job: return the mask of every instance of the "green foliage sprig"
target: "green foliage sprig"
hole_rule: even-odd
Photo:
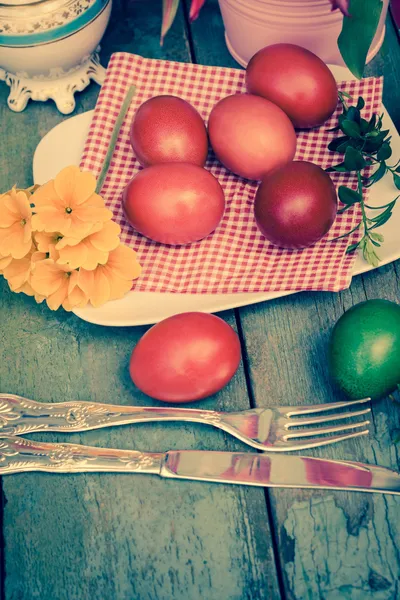
[[[374,230],[388,221],[399,196],[387,204],[378,207],[366,205],[363,196],[363,188],[368,188],[384,177],[388,171],[393,175],[394,184],[400,191],[400,159],[392,167],[385,162],[392,157],[390,130],[383,130],[383,115],[373,114],[370,120],[362,119],[361,112],[365,105],[364,99],[359,97],[356,106],[349,106],[346,99],[353,100],[346,92],[339,92],[339,98],[343,108],[343,112],[338,119],[338,126],[331,131],[341,131],[343,135],[336,138],[328,145],[329,150],[344,155],[343,161],[327,169],[328,172],[352,172],[357,174],[358,185],[356,190],[345,186],[340,186],[338,191],[339,199],[344,206],[337,212],[342,213],[358,203],[360,204],[362,217],[360,221],[353,229],[336,239],[344,238],[360,228],[364,233],[359,242],[350,245],[347,249],[348,254],[360,248],[366,261],[374,267],[379,266],[380,259],[376,252],[375,248],[380,247],[384,240],[383,236]],[[376,165],[376,169],[369,177],[365,173],[365,168]],[[366,209],[374,212],[374,216],[367,216]]]

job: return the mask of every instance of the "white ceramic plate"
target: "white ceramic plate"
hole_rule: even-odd
[[[265,293],[267,292],[205,295],[140,292],[131,291],[121,300],[109,302],[98,308],[89,307],[74,311],[77,316],[89,322],[107,326],[133,326],[155,323],[174,314],[194,310],[212,313],[269,300],[290,294],[281,292]],[[66,166],[79,163],[93,113],[89,111],[64,121],[50,131],[39,143],[34,156],[33,165],[34,182],[41,184],[56,176],[59,171]],[[396,206],[391,219],[378,230],[385,236],[384,246],[380,250],[381,266],[400,258],[400,239],[398,233],[400,229],[400,208]],[[369,203],[373,205],[384,205],[396,197],[396,189],[393,184],[392,176],[388,174],[372,188]],[[390,130],[392,137],[393,157],[400,157],[400,137],[390,117],[384,109],[384,128]],[[337,80],[349,80],[354,78],[345,67],[332,66],[331,69]],[[354,275],[363,273],[372,269],[359,254],[354,266]]]

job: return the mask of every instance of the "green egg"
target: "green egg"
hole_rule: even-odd
[[[329,368],[331,376],[336,385],[352,399],[359,399],[367,397],[374,399],[386,396],[395,390],[400,382],[400,305],[386,300],[376,299],[360,303],[348,310],[337,322],[332,331],[329,347]]]

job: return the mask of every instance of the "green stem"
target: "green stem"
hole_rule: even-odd
[[[331,242],[336,241],[344,238],[348,236],[355,231],[361,226],[361,222],[360,221],[354,228],[342,235],[331,239],[327,241]]]
[[[358,182],[358,194],[359,192],[361,198],[360,203],[362,214],[362,220],[364,227],[364,234],[368,236],[369,239],[368,226],[367,217],[366,215],[364,202],[362,192],[362,184],[361,175],[360,171],[357,172]]]
[[[100,193],[109,168],[113,153],[120,129],[127,113],[132,99],[136,92],[136,86],[132,85],[129,89],[120,110],[118,117],[116,121],[110,141],[105,159],[99,176],[97,181],[96,192]]]
[[[391,201],[391,202],[385,205],[380,206],[376,207],[364,204],[365,207],[371,210],[378,210],[386,208],[390,205],[391,205],[393,201]]]

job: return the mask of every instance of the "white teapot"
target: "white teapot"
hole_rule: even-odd
[[[0,80],[4,80],[10,87],[8,105],[13,111],[20,112],[26,107],[29,99],[43,101],[53,98],[60,113],[69,114],[75,109],[74,93],[84,89],[92,79],[101,84],[104,78],[104,69],[100,64],[96,50],[107,26],[110,17],[112,0],[2,0],[0,7]]]

